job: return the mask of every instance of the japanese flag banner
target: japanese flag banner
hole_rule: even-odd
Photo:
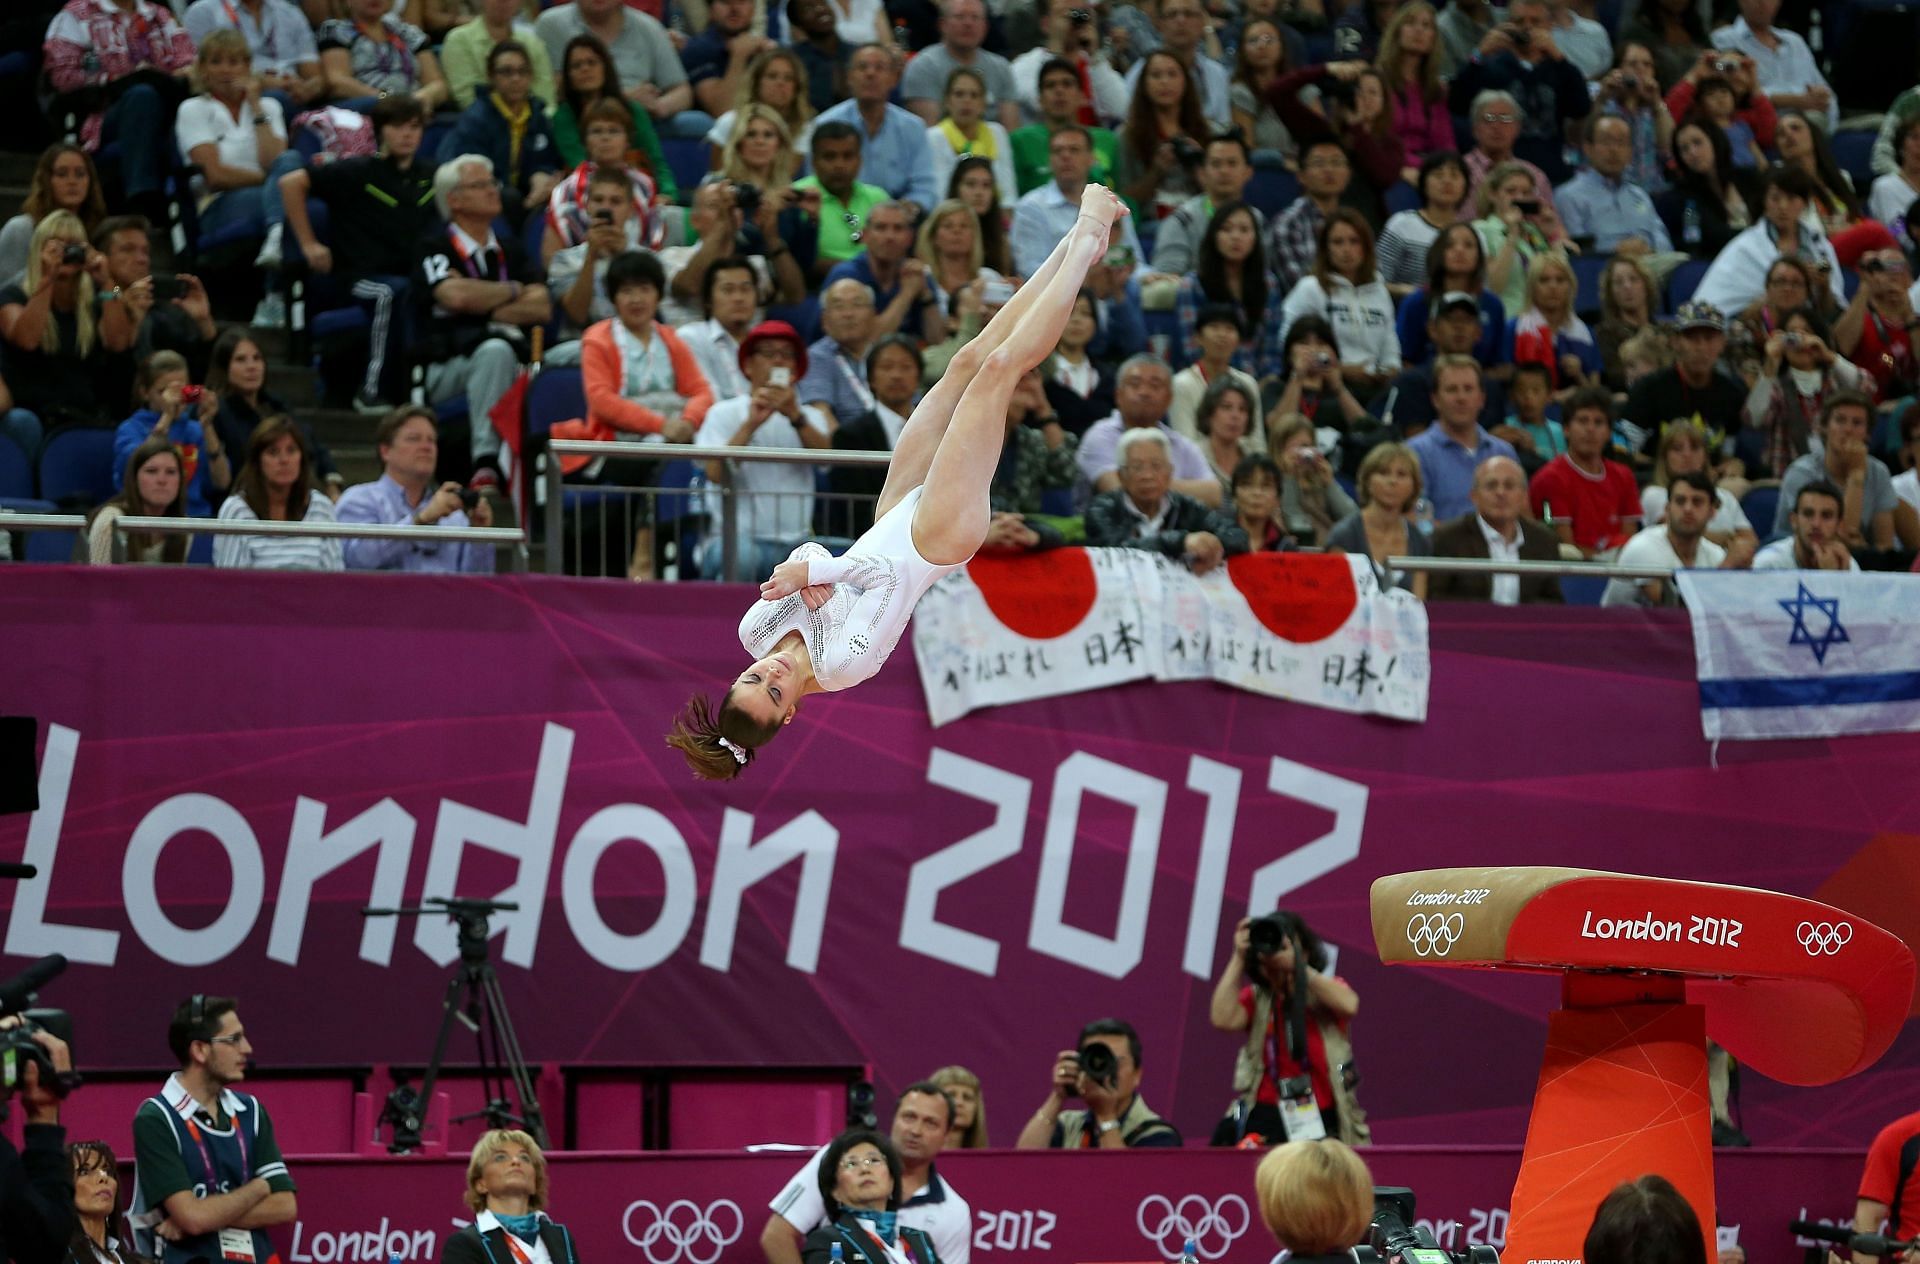
[[[927,591],[916,608],[913,623],[915,651],[931,721],[937,728],[973,710],[1143,680],[1213,680],[1262,694],[1350,712],[1425,721],[1430,664],[1425,609],[1406,592],[1381,588],[1367,560],[1340,555],[1266,553],[1237,557],[1203,577],[1157,554],[1137,550],[1066,548],[1030,555],[980,556]]]

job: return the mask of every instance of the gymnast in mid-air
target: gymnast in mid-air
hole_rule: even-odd
[[[741,644],[754,660],[732,681],[717,705],[698,694],[682,709],[667,737],[701,779],[734,779],[794,716],[806,694],[846,690],[874,676],[896,646],[921,595],[939,578],[965,564],[985,539],[990,520],[990,486],[1001,456],[1010,399],[1020,379],[1054,349],[1092,265],[1106,253],[1114,227],[1128,209],[1110,189],[1090,183],[1072,229],[979,334],[957,352],[942,377],[916,407],[896,440],[873,526],[840,557],[815,542],[804,543],[775,569],[739,626]]]

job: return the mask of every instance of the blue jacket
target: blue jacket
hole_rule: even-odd
[[[217,497],[210,480],[201,425],[189,415],[191,408],[176,418],[168,430],[168,437],[182,453],[184,463],[194,471],[187,484],[186,511],[189,517],[212,517]],[[143,408],[121,423],[115,432],[112,482],[116,492],[124,488],[127,463],[136,449],[149,437],[160,415],[155,410]]]
[[[530,101],[530,114],[523,138],[520,168],[515,179],[511,163],[511,129],[507,120],[494,105],[490,94],[477,94],[473,104],[460,114],[440,146],[437,160],[443,163],[463,154],[481,154],[492,161],[496,177],[525,192],[532,174],[543,171],[559,171],[563,166],[544,102],[536,97]]]

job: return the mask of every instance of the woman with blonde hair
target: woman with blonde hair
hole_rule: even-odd
[[[1000,273],[986,267],[980,222],[970,207],[958,198],[949,198],[938,204],[922,221],[914,254],[926,265],[931,297],[942,317],[951,324],[952,319],[948,314],[951,295],[983,275],[989,282],[1002,280]]]
[[[552,1264],[577,1264],[577,1249],[569,1230],[548,1218],[549,1178],[547,1162],[537,1142],[523,1130],[497,1129],[486,1132],[473,1147],[467,1172],[466,1204],[475,1215],[471,1224],[447,1238],[439,1264],[512,1264],[533,1258],[535,1249],[543,1247]]]
[[[1255,1173],[1256,1197],[1264,1223],[1295,1264],[1316,1264],[1351,1260],[1350,1248],[1364,1237],[1374,1209],[1373,1179],[1363,1159],[1346,1143],[1330,1138],[1275,1146],[1260,1162]]]
[[[1440,72],[1440,48],[1435,7],[1426,0],[1411,0],[1396,11],[1383,33],[1375,64],[1393,105],[1393,125],[1403,147],[1402,180],[1416,185],[1420,164],[1427,155],[1457,149],[1445,87]]]
[[[1374,446],[1362,460],[1355,480],[1360,510],[1336,525],[1326,538],[1327,550],[1356,554],[1371,560],[1382,585],[1402,588],[1424,601],[1429,581],[1426,572],[1405,572],[1388,569],[1387,559],[1397,556],[1425,557],[1433,554],[1429,535],[1413,525],[1413,515],[1423,496],[1423,480],[1417,456],[1403,443],[1391,442]]]
[[[806,90],[808,74],[797,54],[787,47],[775,46],[764,50],[753,57],[740,81],[732,107],[717,120],[706,136],[711,148],[711,167],[717,171],[722,165],[722,152],[735,135],[741,111],[750,105],[763,105],[781,116],[790,138],[793,152],[802,160],[808,155],[814,115]]]
[[[1473,225],[1480,238],[1487,263],[1486,288],[1499,298],[1507,311],[1519,312],[1527,306],[1527,275],[1534,257],[1551,253],[1566,258],[1564,232],[1551,207],[1538,201],[1538,189],[1531,169],[1522,162],[1503,162],[1493,167],[1479,187],[1477,205],[1479,217]]]
[[[70,211],[55,210],[40,220],[31,239],[24,283],[0,289],[0,346],[4,353],[4,374],[16,408],[30,412],[48,429],[63,424],[98,424],[117,419],[125,400],[100,400],[94,387],[104,375],[102,357],[130,351],[139,322],[152,305],[151,285],[130,286],[120,301],[102,305],[96,320],[96,292],[113,288],[103,255],[89,247],[83,221]],[[30,445],[29,457],[38,446],[38,433],[20,436],[9,423],[8,433]]]
[[[979,1077],[965,1067],[954,1065],[941,1068],[929,1076],[929,1081],[941,1088],[949,1100],[952,1116],[946,1146],[951,1149],[984,1149],[989,1147],[984,1101]]]
[[[794,177],[796,162],[791,136],[785,119],[771,106],[750,102],[735,111],[736,119],[732,133],[721,154],[718,170],[730,180],[758,185],[765,199],[777,207]]]
[[[1532,258],[1527,271],[1525,308],[1508,323],[1504,360],[1509,363],[1541,363],[1548,369],[1551,389],[1561,398],[1597,379],[1602,366],[1599,348],[1590,328],[1573,312],[1576,281],[1571,265],[1562,255],[1544,254]]]

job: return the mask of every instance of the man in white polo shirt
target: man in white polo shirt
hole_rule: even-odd
[[[902,1162],[899,1224],[927,1232],[942,1264],[970,1264],[971,1214],[968,1205],[936,1172],[933,1160],[944,1144],[952,1118],[952,1104],[943,1091],[929,1080],[908,1085],[900,1095],[889,1134]],[[817,1172],[824,1146],[796,1173],[769,1205],[772,1212],[760,1237],[768,1264],[800,1264],[804,1235],[829,1220],[821,1198]]]

